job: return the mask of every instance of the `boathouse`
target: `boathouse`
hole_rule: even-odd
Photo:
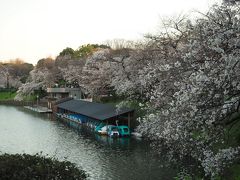
[[[119,109],[114,106],[106,104],[85,101],[81,100],[76,100],[72,99],[67,101],[56,104],[56,108],[57,114],[60,114],[68,117],[72,117],[76,119],[80,120],[81,123],[92,124],[90,125],[96,126],[101,123],[103,123],[107,125],[126,125],[130,128],[134,127],[132,122],[134,118],[134,109],[125,108],[121,108]]]

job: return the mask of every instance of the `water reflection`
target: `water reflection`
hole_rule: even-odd
[[[110,138],[107,136],[102,136],[98,134],[94,133],[95,134],[95,138],[99,143],[109,146],[117,147],[118,146],[123,146],[121,147],[125,148],[129,146],[130,139],[129,137],[121,138]]]
[[[12,107],[8,106],[0,106],[0,151],[10,153],[22,153],[24,152],[34,154],[41,151],[45,154],[56,157],[62,160],[66,158],[70,161],[75,163],[80,166],[90,174],[90,179],[111,179],[115,180],[138,179],[155,179],[172,179],[176,174],[176,170],[173,168],[164,166],[165,162],[163,158],[157,156],[157,154],[151,148],[147,142],[142,141],[138,141],[132,138],[116,138],[116,139],[98,135],[83,128],[74,129],[61,122],[55,120],[50,116],[40,114],[32,112],[23,108]]]

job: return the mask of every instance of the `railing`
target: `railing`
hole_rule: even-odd
[[[22,101],[6,100],[2,100],[1,102],[0,100],[0,105],[6,105],[21,106],[33,106],[37,104],[37,102],[35,101]],[[47,107],[47,103],[45,102],[38,102],[39,107],[40,106]]]
[[[50,93],[68,93],[69,92],[67,88],[47,88],[47,92]]]
[[[47,88],[47,92],[50,93],[68,93],[72,91],[80,91],[80,88]]]

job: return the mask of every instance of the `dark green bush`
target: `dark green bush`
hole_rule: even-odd
[[[3,180],[53,180],[51,179],[58,180],[82,180],[87,178],[85,171],[78,169],[75,164],[68,161],[59,162],[57,159],[53,158],[45,157],[41,155],[37,154],[36,155],[20,154],[11,155],[9,154],[0,155],[0,179]]]

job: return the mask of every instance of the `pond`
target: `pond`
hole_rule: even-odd
[[[23,108],[24,107],[16,107],[0,105],[0,153],[24,153],[35,154],[41,152],[45,155],[53,156],[61,160],[67,159],[81,167],[90,175],[89,179],[120,180],[163,179],[163,180],[172,179],[176,176],[177,170],[173,167],[165,166],[166,163],[163,157],[159,157],[155,151],[150,147],[149,143],[142,140],[138,140],[133,138],[122,138],[114,139],[101,136],[83,129],[79,130],[76,130],[67,126],[59,120],[54,120],[51,115],[39,114]]]

